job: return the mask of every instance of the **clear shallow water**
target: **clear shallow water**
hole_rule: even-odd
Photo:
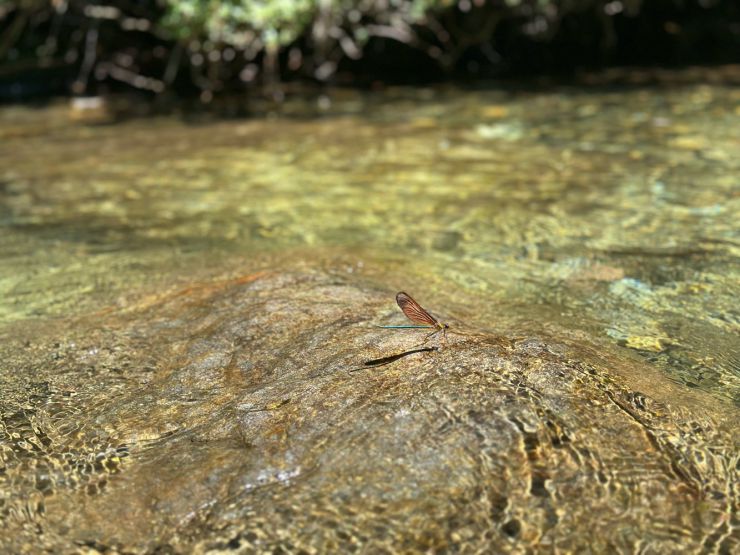
[[[71,121],[66,107],[3,109],[0,115],[0,321],[6,338],[21,322],[128,308],[153,293],[191,282],[269,268],[311,265],[329,272],[348,273],[390,290],[407,289],[439,312],[506,335],[567,328],[595,344],[614,345],[649,361],[674,380],[740,405],[740,229],[740,90],[718,86],[685,85],[673,88],[602,91],[498,92],[398,91],[370,98],[340,91],[332,94],[329,108],[320,110],[317,103],[285,105],[282,112],[247,120],[186,122],[172,118],[143,119],[112,125],[87,125]]]

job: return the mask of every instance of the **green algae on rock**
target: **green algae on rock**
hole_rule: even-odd
[[[731,552],[739,548],[732,509],[737,503],[737,412],[731,407],[699,403],[646,364],[544,336],[498,337],[453,320],[455,332],[439,351],[414,353],[377,368],[364,362],[409,350],[409,335],[379,333],[372,325],[393,310],[392,293],[317,272],[264,273],[227,282],[198,284],[123,315],[112,314],[78,321],[63,341],[35,326],[4,342],[3,358],[17,373],[2,373],[4,395],[0,409],[2,550],[9,552],[69,552],[84,547],[92,551],[203,553],[229,549],[245,552],[420,552],[625,551],[638,544],[650,552],[703,551]],[[649,380],[628,379],[633,366],[651,375]]]

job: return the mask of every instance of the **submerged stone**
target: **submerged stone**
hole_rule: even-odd
[[[643,363],[564,338],[493,335],[451,320],[447,341],[434,339],[420,347],[417,332],[380,330],[373,326],[396,313],[391,293],[320,273],[257,274],[227,283],[199,284],[119,316],[109,315],[75,323],[74,332],[32,329],[9,340],[3,356],[16,373],[3,372],[4,404],[0,409],[2,552],[72,551],[81,548],[100,551],[201,553],[222,550],[249,552],[520,552],[524,550],[578,552],[626,551],[638,544],[648,552],[709,551],[731,552],[740,546],[731,532],[732,505],[736,504],[737,412],[727,407],[710,408]]]

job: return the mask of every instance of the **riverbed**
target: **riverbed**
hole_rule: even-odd
[[[683,83],[677,86],[470,90],[446,88],[365,93],[339,90],[262,109],[250,118],[162,116],[82,121],[66,102],[42,107],[4,107],[0,112],[0,332],[4,365],[0,369],[3,517],[25,531],[24,542],[34,537],[31,521],[47,532],[48,545],[66,550],[74,540],[81,525],[63,522],[80,498],[60,502],[60,491],[78,489],[79,465],[102,466],[83,475],[105,474],[105,487],[115,489],[117,476],[135,443],[198,427],[200,417],[174,425],[167,409],[188,402],[188,380],[180,383],[181,398],[164,397],[136,416],[131,404],[114,426],[103,408],[176,370],[163,355],[164,345],[185,341],[181,335],[150,338],[174,326],[208,336],[208,355],[250,342],[251,333],[219,336],[210,326],[237,325],[238,287],[266,276],[265,295],[247,292],[250,326],[268,326],[273,336],[255,335],[261,353],[282,349],[270,310],[294,310],[299,320],[305,306],[324,303],[329,320],[338,325],[404,324],[393,298],[398,290],[408,291],[454,330],[505,345],[526,345],[535,338],[576,349],[557,365],[575,357],[598,367],[601,352],[626,389],[639,382],[639,391],[680,411],[709,414],[719,429],[732,429],[740,404],[740,155],[740,90],[730,86]],[[321,309],[301,329],[285,324],[286,333],[317,350]],[[393,341],[390,353],[418,341],[413,331],[372,330],[377,342]],[[508,541],[537,546],[544,536],[527,535],[509,517],[498,524]],[[164,503],[161,526],[150,537],[165,538],[184,521],[170,520]],[[738,454],[735,438],[721,455],[731,480]],[[205,468],[216,469],[233,445],[211,448]],[[150,549],[163,544],[140,542],[132,532],[118,543],[99,544]],[[363,360],[389,354],[380,347],[354,343]],[[314,278],[320,286],[313,297],[292,294]],[[212,496],[196,494],[206,505],[226,502],[215,484]],[[332,333],[326,344],[327,356],[340,352],[341,338]],[[724,526],[711,541],[724,549],[732,529]],[[280,397],[266,397],[261,410],[279,409]],[[209,311],[209,295],[233,300]],[[480,362],[466,349],[459,356],[471,368]],[[185,368],[204,354],[193,351],[177,368]],[[299,474],[268,480],[289,487]],[[99,449],[87,433],[100,422]],[[355,547],[374,545],[364,529]],[[23,505],[31,492],[39,496],[37,507]],[[176,545],[185,552],[198,543],[192,538]],[[85,433],[73,429],[78,418],[87,418]],[[415,506],[412,516],[423,524],[424,511]],[[120,442],[106,443],[113,427]],[[96,477],[89,494],[101,495]],[[229,361],[212,361],[221,368],[231,368]],[[202,480],[217,480],[205,470]]]

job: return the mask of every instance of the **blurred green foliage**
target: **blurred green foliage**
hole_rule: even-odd
[[[272,85],[286,79],[330,80],[343,71],[350,83],[363,74],[368,81],[393,75],[434,79],[463,74],[489,76],[504,71],[511,73],[566,71],[575,67],[602,67],[610,64],[740,62],[740,2],[736,0],[141,0],[0,0],[0,96],[27,94],[20,84],[33,79],[40,92],[52,82],[47,75],[52,67],[68,91],[94,93],[98,84],[116,82],[157,93],[173,88],[213,93],[256,84]],[[16,79],[13,87],[3,89],[3,79]]]
[[[372,34],[367,27],[380,23],[402,26],[421,24],[430,11],[448,8],[456,4],[455,0],[165,0],[167,8],[161,22],[164,28],[180,40],[205,40],[211,45],[230,46],[238,49],[261,48],[272,50],[289,45],[303,37],[318,42],[334,41],[349,37],[360,48]]]
[[[455,4],[454,0],[262,0],[166,0],[167,10],[163,20],[164,25],[182,39],[204,35],[214,41],[240,46],[250,37],[249,30],[257,34],[265,44],[286,45],[296,39],[318,18],[330,16],[332,20],[353,19],[357,21],[366,14],[376,14],[380,12],[393,13],[407,19],[421,21],[429,10],[449,7]]]
[[[218,1],[214,0],[167,0],[168,9],[163,19],[163,25],[180,38],[207,37],[212,42],[244,47],[257,36],[267,45],[284,45],[296,40],[312,21],[321,3],[313,0],[269,0],[265,1],[237,0]]]

